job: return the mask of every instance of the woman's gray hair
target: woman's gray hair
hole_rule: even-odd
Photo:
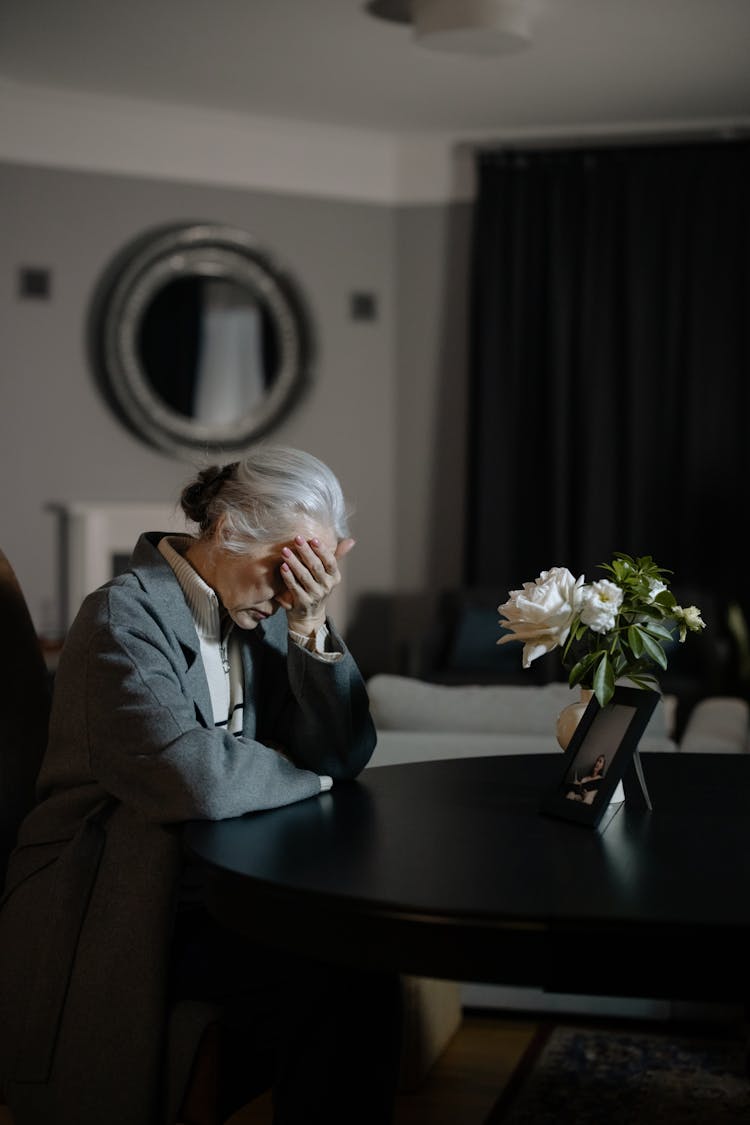
[[[314,524],[333,531],[338,541],[349,536],[348,509],[338,479],[329,467],[309,453],[286,446],[260,445],[243,459],[223,466],[212,466],[199,473],[197,478],[182,490],[181,505],[186,517],[198,524],[202,539],[214,535],[217,522],[223,515],[221,546],[228,551],[241,554],[253,543],[276,543],[293,537],[300,529],[300,524]]]

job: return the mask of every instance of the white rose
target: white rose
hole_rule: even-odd
[[[666,584],[660,580],[656,579],[648,579],[649,592],[648,597],[649,602],[653,602],[661,592],[667,589]]]
[[[588,626],[593,632],[602,634],[608,632],[614,627],[623,597],[623,590],[617,585],[605,578],[588,586],[584,586],[581,592],[581,610],[580,615],[582,623]]]
[[[506,619],[499,622],[510,631],[498,640],[499,645],[516,639],[525,642],[521,662],[526,669],[536,658],[564,644],[568,637],[571,625],[578,609],[583,576],[576,579],[567,568],[555,567],[548,571],[542,571],[534,583],[525,583],[521,590],[510,591],[509,600],[498,607],[498,611]]]
[[[683,608],[677,605],[673,611],[675,617],[679,623],[679,641],[684,642],[688,628],[691,632],[698,632],[705,627],[705,623],[702,618],[700,610],[695,605]]]

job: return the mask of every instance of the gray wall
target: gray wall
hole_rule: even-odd
[[[342,616],[351,619],[364,592],[427,588],[458,581],[463,503],[464,315],[468,205],[398,208],[112,175],[0,164],[1,281],[0,296],[0,500],[3,519],[2,546],[19,575],[38,628],[48,630],[59,619],[57,521],[47,506],[53,502],[119,499],[173,501],[194,467],[141,443],[111,414],[96,385],[87,360],[85,326],[93,289],[111,258],[132,238],[162,223],[203,219],[242,226],[298,280],[312,313],[317,339],[316,368],[311,390],[269,438],[307,448],[332,464],[355,507],[356,548],[348,560]],[[19,300],[15,288],[20,266],[48,266],[52,272],[52,300]],[[363,290],[376,294],[377,321],[352,321],[349,316],[349,294]]]
[[[466,203],[445,207],[404,207],[396,215],[397,339],[397,398],[396,443],[397,455],[396,538],[397,566],[400,588],[412,591],[447,588],[460,581],[463,551],[467,408],[467,344],[469,247],[471,208]]]

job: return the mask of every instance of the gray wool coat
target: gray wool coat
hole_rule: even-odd
[[[287,641],[286,616],[282,611],[241,636],[245,691],[243,734],[237,737],[214,727],[209,692],[192,617],[175,576],[156,548],[161,532],[140,536],[129,571],[87,597],[69,633],[56,677],[49,743],[37,784],[37,804],[23,822],[9,866],[0,918],[0,1077],[17,1125],[154,1125],[172,1120],[195,1045],[195,1035],[184,1035],[181,1050],[168,1042],[167,965],[182,861],[180,825],[190,819],[221,819],[317,796],[322,773],[341,780],[355,777],[367,763],[376,744],[366,691],[355,662],[332,627],[331,636],[344,659],[329,664]],[[282,745],[291,761],[265,744]]]

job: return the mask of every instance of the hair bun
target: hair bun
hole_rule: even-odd
[[[203,470],[198,474],[198,478],[183,489],[181,496],[181,507],[187,517],[198,524],[204,529],[210,524],[209,509],[212,501],[221,489],[225,481],[232,476],[239,462],[232,462],[222,467],[214,465]]]

